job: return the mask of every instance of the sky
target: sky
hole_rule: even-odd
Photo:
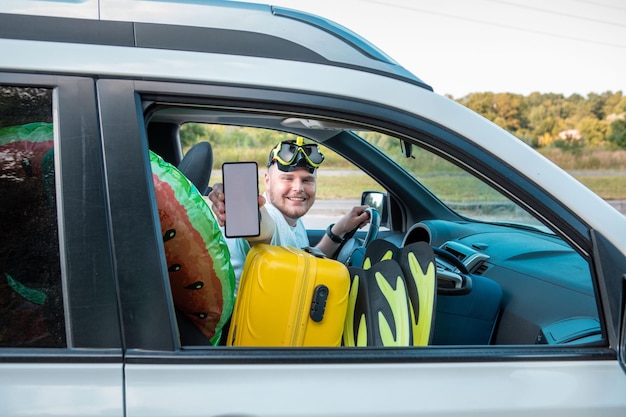
[[[626,1],[622,0],[271,0],[261,1],[251,0],[256,3],[267,3],[308,12],[330,19],[363,36],[408,70],[433,87],[436,92],[459,98],[474,92],[507,92],[525,95],[535,92],[569,95],[623,91],[626,95]]]

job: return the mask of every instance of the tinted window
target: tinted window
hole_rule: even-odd
[[[61,347],[65,345],[64,324],[57,222],[52,105],[52,93],[51,89],[5,86],[0,86],[0,196],[0,235],[2,239],[0,250],[0,346],[11,347]]]

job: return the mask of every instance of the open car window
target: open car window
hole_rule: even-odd
[[[312,209],[303,218],[312,246],[321,239],[328,226],[361,201],[362,193],[368,191],[382,193],[388,210],[385,227],[380,229],[378,237],[400,248],[419,242],[428,244],[435,251],[436,295],[432,313],[432,335],[422,346],[453,346],[557,345],[596,346],[605,345],[589,261],[562,238],[490,185],[436,153],[418,146],[419,138],[410,145],[397,137],[363,129],[351,129],[349,123],[319,129],[315,125],[310,131],[284,126],[285,115],[259,117],[243,113],[205,116],[193,110],[185,123],[180,123],[179,112],[175,114],[176,132],[172,161],[176,164],[176,148],[180,151],[179,160],[199,143],[208,142],[212,148],[212,169],[209,186],[221,181],[221,165],[226,162],[255,161],[259,168],[259,191],[264,191],[263,178],[270,150],[283,140],[294,140],[300,135],[308,142],[317,142],[326,158],[317,175],[317,197]],[[152,136],[150,140],[151,150],[159,150],[164,137]],[[179,315],[181,334],[191,326]],[[367,229],[354,236],[362,240]]]

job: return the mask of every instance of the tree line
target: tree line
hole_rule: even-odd
[[[534,92],[527,96],[510,93],[494,93],[490,92],[472,93],[456,101],[480,114],[513,134],[534,148],[550,147],[608,149],[626,149],[626,98],[621,91],[615,92],[608,91],[600,94],[590,93],[585,97],[579,94],[573,94],[567,97],[562,94]]]

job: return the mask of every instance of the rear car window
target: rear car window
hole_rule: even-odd
[[[58,237],[52,107],[52,89],[0,85],[0,196],[0,234],[2,241],[0,248],[0,347],[62,347],[66,346]]]

